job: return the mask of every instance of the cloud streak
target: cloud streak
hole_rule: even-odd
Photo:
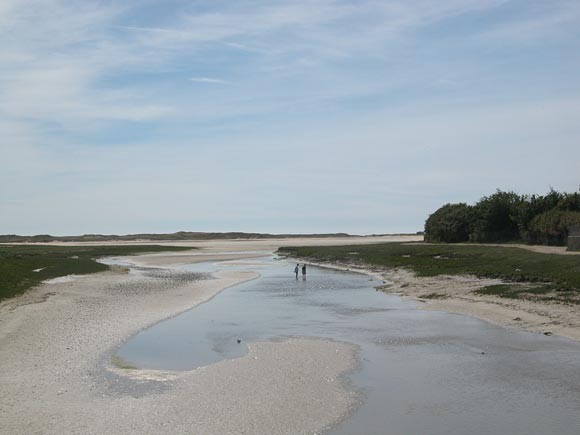
[[[331,0],[209,2],[158,4],[134,0],[124,3],[59,0],[6,0],[0,3],[0,148],[3,160],[20,162],[0,172],[0,228],[13,232],[47,232],[68,214],[71,219],[58,228],[75,228],[75,222],[85,221],[95,230],[109,208],[134,220],[143,215],[156,216],[142,226],[163,230],[223,228],[261,230],[290,230],[307,202],[311,221],[304,226],[317,231],[367,228],[369,232],[419,230],[426,213],[440,202],[474,199],[498,186],[534,192],[546,186],[576,188],[569,172],[554,169],[559,162],[546,149],[570,156],[562,166],[578,166],[578,132],[580,9],[575,1],[471,0],[429,0],[357,1]],[[347,200],[378,215],[356,221],[356,213],[342,211]],[[53,202],[60,209],[43,223],[34,218]],[[259,213],[277,218],[270,228],[258,228]],[[105,232],[130,231],[130,219],[117,231],[111,218]],[[389,206],[375,205],[382,197]],[[417,198],[412,206],[403,198]],[[22,197],[21,205],[8,201]]]
[[[191,79],[190,77],[190,81],[197,83],[220,84],[231,84],[231,82],[221,79],[206,77],[192,77]]]

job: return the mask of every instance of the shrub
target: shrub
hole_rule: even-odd
[[[469,241],[469,229],[472,221],[473,211],[472,207],[464,203],[457,204],[446,204],[430,215],[425,224],[425,241],[432,242],[446,242],[451,243]]]
[[[425,242],[460,242],[468,240],[481,243],[523,241],[529,243],[557,245],[566,245],[569,229],[573,226],[580,226],[580,192],[564,193],[552,189],[545,195],[520,195],[514,192],[505,192],[498,189],[494,194],[481,198],[474,207],[462,203],[445,205],[428,217],[425,226]]]
[[[474,212],[475,218],[471,227],[470,236],[470,240],[477,242],[499,242],[519,240],[520,233],[517,218],[520,212],[522,204],[526,199],[514,192],[504,192],[498,189],[495,194],[482,198],[474,207]]]
[[[556,207],[558,210],[580,212],[580,192],[576,192],[571,194],[565,193],[563,195]]]
[[[554,209],[536,216],[532,219],[529,225],[529,238],[532,243],[536,243],[552,245],[565,245],[566,243],[570,227],[580,226],[580,212],[574,211],[566,211]]]

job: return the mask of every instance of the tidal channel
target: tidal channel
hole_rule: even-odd
[[[309,266],[307,277],[295,279],[293,271],[295,264],[273,256],[257,260],[204,263],[185,266],[188,271],[211,272],[224,269],[253,270],[260,273],[260,278],[225,290],[207,302],[139,333],[122,346],[117,355],[142,369],[187,370],[247,354],[247,342],[282,340],[289,337],[314,337],[354,343],[360,348],[358,369],[348,376],[347,384],[361,393],[361,404],[350,416],[327,433],[334,435],[360,434],[478,435],[500,434],[519,435],[578,435],[580,431],[580,344],[570,340],[502,328],[467,316],[419,310],[418,303],[375,290],[380,282],[365,275]]]

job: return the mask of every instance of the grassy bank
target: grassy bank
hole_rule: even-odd
[[[107,270],[108,266],[95,261],[98,257],[127,255],[150,252],[188,250],[193,248],[156,246],[152,245],[132,246],[55,246],[37,245],[33,246],[21,245],[0,245],[0,300],[15,296],[38,284],[44,280],[71,274],[87,274]]]
[[[508,283],[504,286],[495,286],[482,290],[483,294],[492,294],[500,297],[546,299],[562,302],[578,303],[580,295],[580,256],[568,256],[537,253],[518,248],[474,245],[418,244],[385,243],[376,245],[350,246],[281,248],[279,252],[288,255],[310,259],[314,261],[349,262],[393,268],[408,268],[420,276],[471,274],[480,277],[500,278]]]

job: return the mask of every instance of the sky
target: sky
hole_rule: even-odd
[[[447,202],[474,202],[498,189],[543,194],[551,188],[572,192],[580,187],[580,3],[576,0],[268,0],[157,0],[95,1],[73,0],[0,0],[0,234],[75,234],[195,231],[247,231],[281,233],[347,232],[353,234],[420,232],[428,215]]]

